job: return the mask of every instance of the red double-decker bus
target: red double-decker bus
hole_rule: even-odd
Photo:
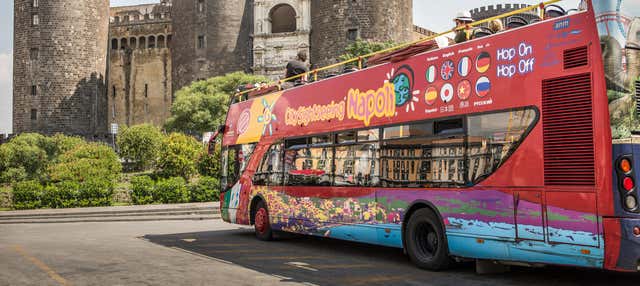
[[[436,270],[445,268],[455,258],[531,264],[557,264],[637,272],[640,258],[640,213],[636,180],[640,177],[640,141],[632,136],[639,127],[635,101],[640,92],[638,73],[640,26],[621,6],[621,1],[585,1],[584,11],[558,12],[546,19],[448,47],[441,48],[381,64],[286,90],[253,97],[231,105],[222,134],[223,174],[222,216],[226,222],[255,226],[256,237],[268,241],[276,230],[403,248],[414,263],[423,268]]]

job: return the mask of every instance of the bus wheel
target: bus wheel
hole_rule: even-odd
[[[411,261],[420,268],[435,271],[446,269],[449,265],[451,261],[448,251],[443,228],[437,216],[430,209],[424,208],[416,211],[410,218],[406,227],[405,236],[406,249]]]
[[[254,221],[255,221],[254,225],[255,233],[257,238],[264,241],[268,241],[273,239],[273,231],[272,231],[269,219],[269,214],[266,205],[263,201],[259,201],[256,207],[256,211]]]

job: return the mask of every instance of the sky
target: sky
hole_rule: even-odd
[[[13,22],[13,0],[0,0],[0,134],[11,132],[12,71]],[[451,28],[453,24],[451,20],[457,12],[481,6],[502,3],[519,3],[538,4],[540,0],[534,1],[528,0],[450,0],[445,2],[432,0],[414,0],[414,23],[419,26],[438,32],[445,31]],[[151,3],[156,3],[160,0],[111,0],[111,6],[121,6]],[[634,0],[627,0],[624,5],[635,6],[633,10],[640,11],[640,1]],[[568,6],[576,7],[579,0],[566,0]]]

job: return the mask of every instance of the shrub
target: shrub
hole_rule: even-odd
[[[33,133],[24,133],[12,139],[7,143],[0,146],[0,172],[4,174],[1,178],[5,183],[13,182],[26,179],[33,180],[42,178],[49,163],[49,157],[46,150],[51,144],[50,139],[42,135]],[[13,178],[5,172],[11,172],[14,174],[21,174],[20,178]]]
[[[191,202],[210,202],[219,200],[220,193],[219,189],[220,187],[218,179],[213,177],[201,177],[198,182],[191,185],[190,190]]]
[[[113,199],[114,187],[113,183],[107,180],[99,178],[94,178],[84,182],[80,185],[78,201],[78,205],[81,207],[108,206],[113,205]]]
[[[172,177],[174,178],[163,179],[157,182],[154,191],[154,201],[156,202],[168,204],[171,203],[185,203],[189,201],[189,191],[187,187],[186,182],[182,177]]]
[[[78,201],[80,185],[77,182],[67,181],[52,185],[50,185],[44,188],[44,192],[43,196],[42,205],[46,207],[55,208],[71,208],[80,206]]]
[[[42,207],[43,188],[41,184],[37,181],[29,181],[17,182],[13,187],[13,200],[14,208],[19,210],[24,209],[34,209]]]
[[[202,145],[195,139],[186,135],[177,133],[173,133],[164,139],[161,146],[159,154],[158,165],[161,175],[166,178],[175,177],[179,176],[187,180],[196,173],[196,164],[199,155],[202,151]]]
[[[99,178],[105,180],[110,188],[113,188],[122,168],[118,158],[114,151],[109,147],[105,145],[96,143],[88,143],[77,146],[73,149],[63,154],[58,158],[58,162],[49,168],[51,180],[55,182],[69,181],[82,182],[88,181],[95,178]]]
[[[0,177],[0,181],[5,182],[15,182],[24,181],[28,179],[29,176],[23,166],[20,167],[12,167],[5,170],[1,173]]]
[[[220,153],[218,148],[215,153],[211,155],[206,152],[202,152],[199,158],[197,163],[200,176],[218,177],[220,173]]]
[[[121,157],[126,160],[134,162],[134,169],[140,171],[144,170],[152,166],[157,158],[159,148],[163,138],[163,135],[157,127],[147,124],[143,124],[124,129],[119,135],[117,141]]]
[[[12,189],[9,187],[0,187],[0,208],[11,208],[13,207],[12,194]]]
[[[154,202],[154,198],[153,195],[155,183],[150,177],[146,176],[138,176],[131,179],[131,199],[134,204],[139,205],[150,204]]]

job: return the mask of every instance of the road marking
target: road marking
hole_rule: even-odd
[[[291,266],[306,270],[316,272],[320,270],[310,267],[310,264],[302,262],[288,262],[284,264]]]
[[[29,254],[19,245],[14,245],[14,251],[15,251],[29,261],[46,273],[54,280],[59,284],[65,286],[72,285],[62,277],[49,267],[43,262],[35,257]]]
[[[189,238],[191,239],[180,239],[183,241],[190,243],[194,242],[198,239]]]

